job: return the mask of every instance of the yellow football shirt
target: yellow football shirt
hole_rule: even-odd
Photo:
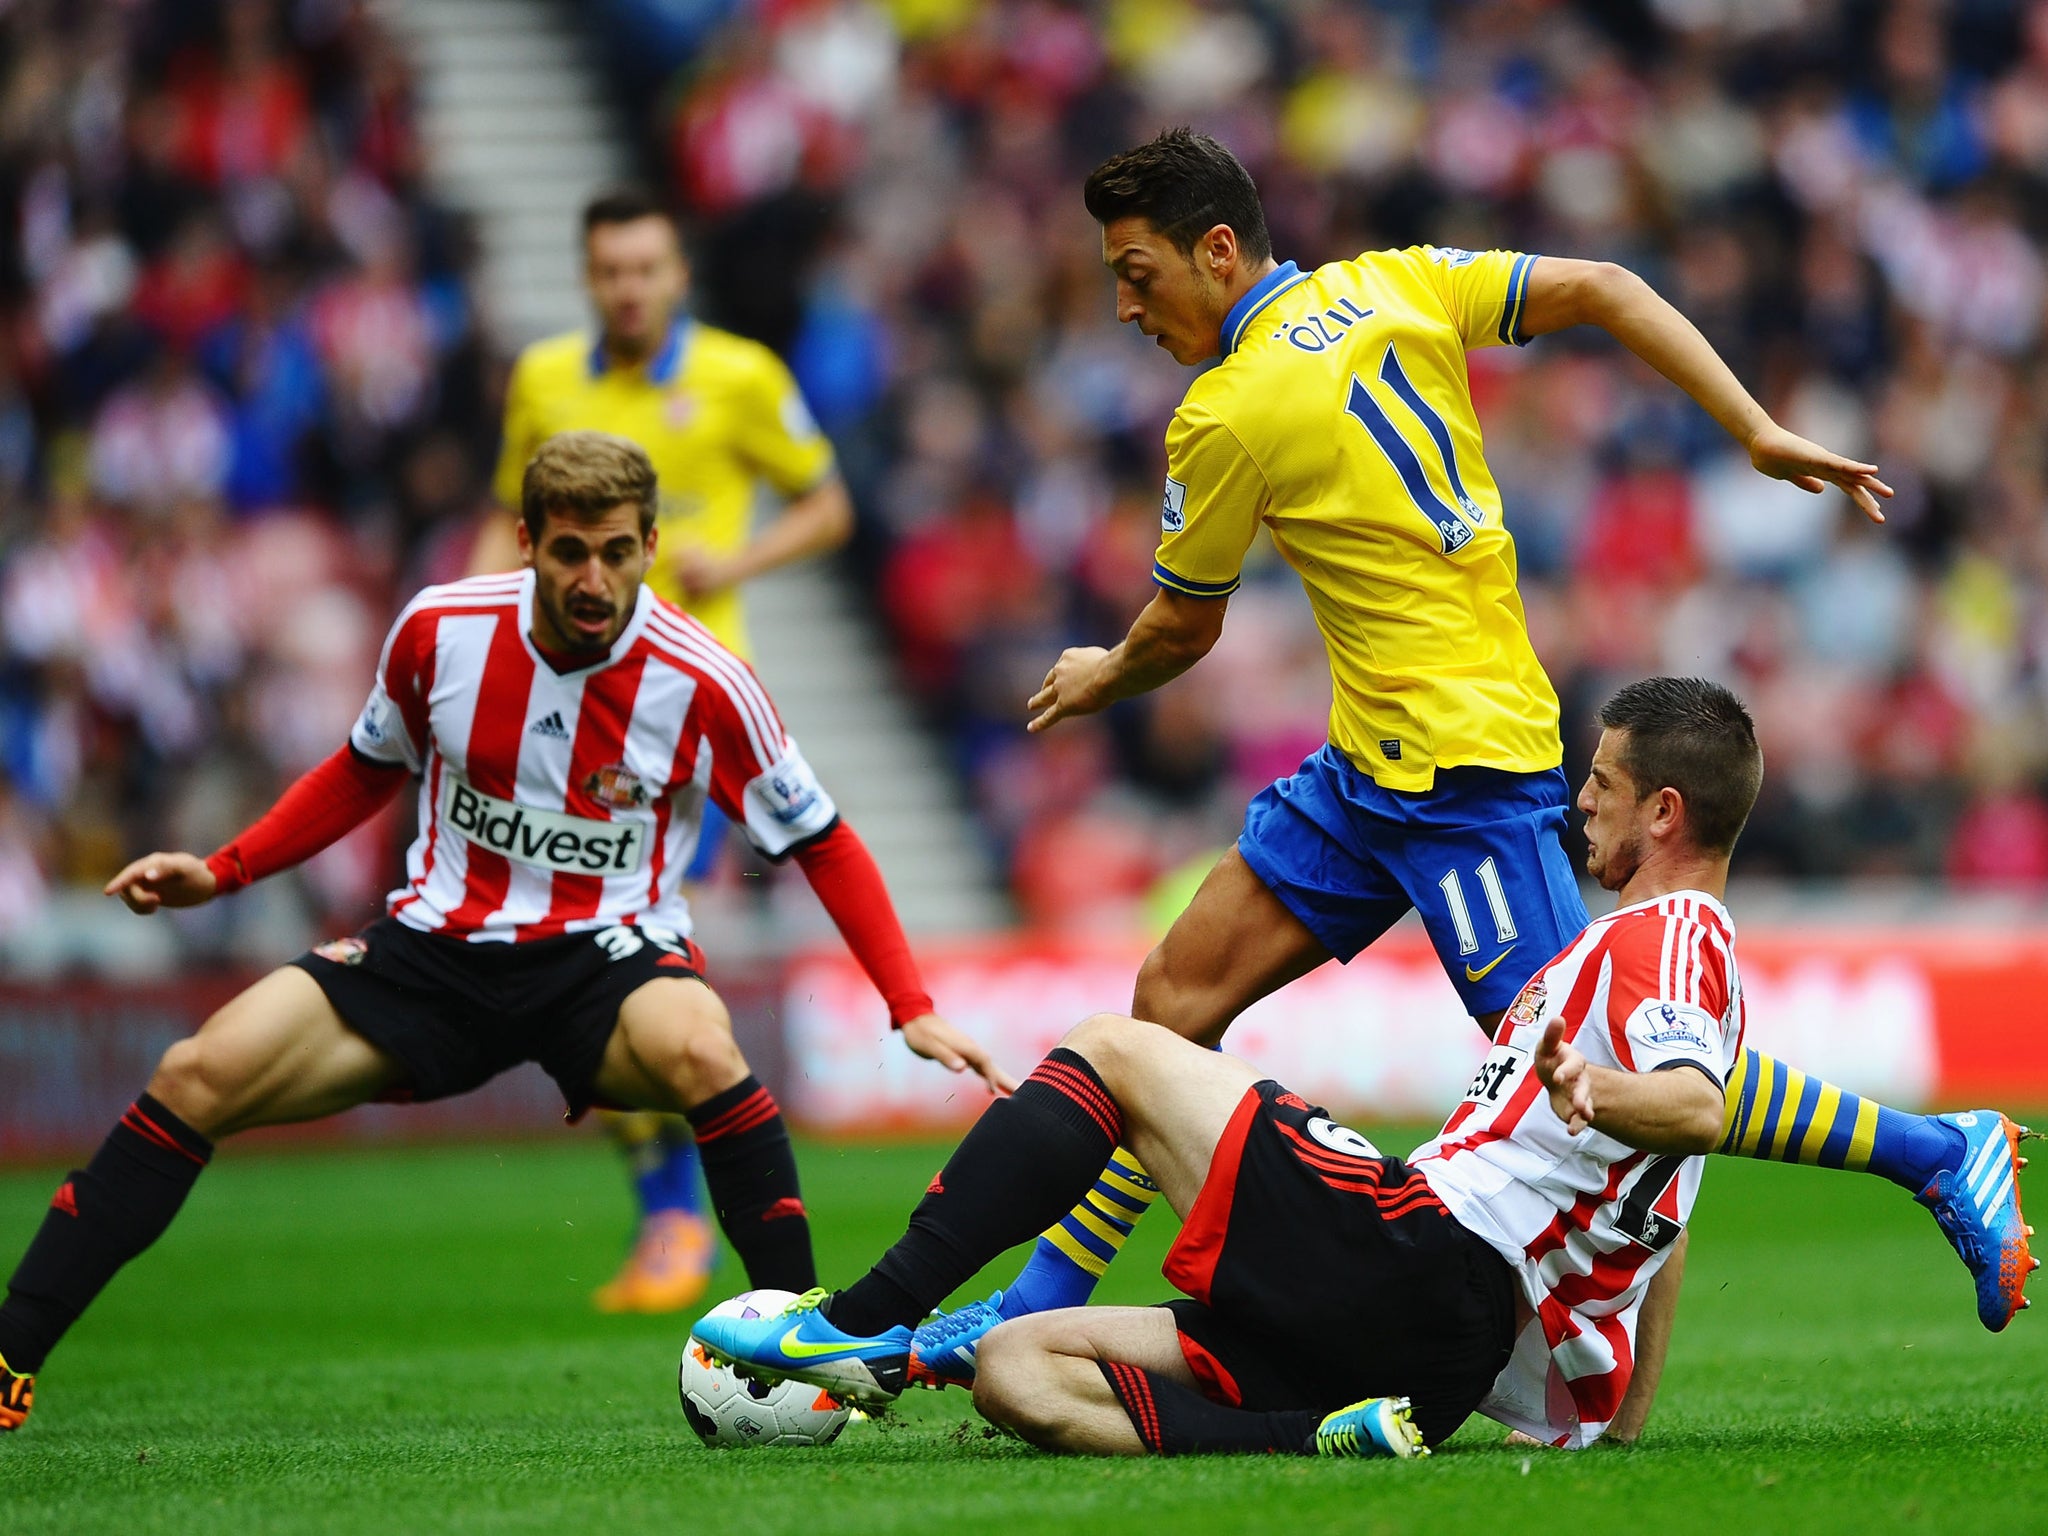
[[[1329,739],[1364,773],[1389,790],[1428,790],[1438,769],[1472,764],[1525,773],[1560,765],[1559,703],[1527,637],[1513,540],[1503,522],[1500,494],[1485,462],[1466,369],[1467,349],[1526,340],[1517,331],[1533,255],[1426,248],[1369,253],[1303,273],[1290,262],[1264,278],[1226,317],[1222,363],[1195,380],[1167,430],[1168,476],[1154,580],[1181,593],[1219,598],[1236,589],[1241,561],[1262,523],[1304,584],[1328,653],[1334,692]]]
[[[657,473],[660,494],[659,557],[649,581],[659,595],[683,603],[672,558],[686,547],[727,555],[746,545],[756,483],[765,482],[785,498],[800,495],[822,483],[833,470],[833,453],[784,364],[763,345],[688,319],[678,319],[661,351],[642,367],[611,368],[588,333],[571,333],[535,342],[521,352],[511,376],[495,491],[502,504],[517,509],[524,466],[543,440],[567,430],[602,430],[628,438],[646,449]],[[736,653],[750,655],[740,592],[731,588],[685,606]]]

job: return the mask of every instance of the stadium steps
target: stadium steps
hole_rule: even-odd
[[[500,338],[508,346],[588,323],[575,244],[581,205],[595,186],[630,175],[633,166],[600,64],[574,8],[551,0],[375,0],[378,10],[412,51],[436,192],[476,217],[482,242],[484,295]],[[984,843],[937,746],[920,730],[894,684],[892,665],[868,621],[830,570],[816,566],[778,573],[748,588],[760,670],[806,754],[878,859],[908,929],[925,934],[987,930],[1009,918]],[[828,934],[830,924],[799,881],[779,881],[773,904],[706,902],[702,917],[707,943],[722,953],[779,947],[791,938]]]
[[[891,661],[842,583],[821,565],[779,571],[747,587],[747,600],[758,669],[805,754],[880,863],[906,927],[913,933],[979,932],[1005,926],[1010,917],[978,829],[935,745],[917,724],[893,681]]]
[[[376,0],[376,10],[406,44],[415,67],[434,188],[444,200],[475,215],[482,247],[482,285],[495,330],[509,346],[582,325],[586,320],[575,238],[580,208],[594,187],[629,176],[632,163],[614,122],[602,73],[571,13],[553,0]]]

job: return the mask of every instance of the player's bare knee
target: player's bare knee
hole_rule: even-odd
[[[676,1043],[676,1056],[671,1070],[677,1086],[692,1100],[717,1093],[746,1077],[747,1066],[732,1033],[730,1020],[722,1006],[692,1010],[683,1021]]]
[[[1045,1444],[1056,1434],[1063,1414],[1047,1367],[1051,1357],[1033,1336],[1033,1331],[1011,1322],[995,1329],[978,1344],[973,1401],[977,1412],[995,1426],[1007,1429],[1036,1444]]]
[[[195,1131],[208,1136],[228,1117],[229,1094],[217,1061],[201,1034],[177,1041],[166,1051],[148,1085],[147,1092]]]
[[[716,995],[698,981],[664,980],[646,985],[632,994],[621,1009],[615,1050],[622,1047],[640,1076],[650,1084],[658,1084],[682,1105],[696,1104],[745,1078],[747,1068],[733,1037],[729,1014]]]
[[[1161,1049],[1178,1048],[1178,1042],[1155,1024],[1123,1015],[1104,1013],[1090,1016],[1068,1033],[1061,1045],[1087,1059],[1113,1096],[1120,1096],[1123,1087],[1142,1080],[1152,1072]]]
[[[1120,1026],[1128,1025],[1131,1021],[1123,1016],[1107,1013],[1098,1013],[1087,1017],[1071,1028],[1061,1039],[1060,1046],[1088,1058],[1092,1061],[1096,1053],[1107,1054],[1114,1049],[1114,1036]]]
[[[997,1340],[998,1329],[986,1336],[977,1347],[975,1380],[972,1389],[973,1404],[977,1412],[991,1423],[1003,1428],[1013,1428],[1011,1417],[1020,1396],[1015,1390],[1010,1374],[1014,1361],[1014,1353],[1008,1345]]]
[[[1084,1058],[1107,1083],[1116,1075],[1125,1047],[1126,1031],[1138,1028],[1147,1028],[1124,1016],[1102,1013],[1087,1017],[1067,1032],[1060,1043],[1062,1047]]]

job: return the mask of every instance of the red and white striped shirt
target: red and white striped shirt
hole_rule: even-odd
[[[419,833],[408,854],[408,883],[389,897],[390,913],[410,926],[475,941],[522,941],[628,922],[680,937],[692,922],[678,885],[695,847],[706,796],[737,821],[762,852],[777,857],[829,828],[838,815],[750,668],[686,613],[642,587],[631,620],[606,656],[588,666],[558,674],[531,641],[533,574],[525,572],[472,578],[423,590],[400,614],[386,641],[373,691],[350,736],[358,754],[420,774]]]
[[[1498,1028],[1495,1044],[1444,1130],[1410,1159],[1457,1219],[1493,1245],[1518,1270],[1532,1315],[1517,1338],[1514,1354],[1480,1411],[1512,1427],[1559,1446],[1578,1448],[1597,1440],[1622,1400],[1632,1371],[1636,1322],[1646,1288],[1687,1221],[1704,1169],[1703,1157],[1646,1154],[1590,1129],[1571,1137],[1533,1069],[1533,1053],[1550,1020],[1564,1018],[1567,1038],[1593,1065],[1638,1072],[1696,1067],[1723,1084],[1742,1044],[1743,1010],[1729,914],[1713,897],[1689,890],[1630,906],[1598,919],[1529,982]]]

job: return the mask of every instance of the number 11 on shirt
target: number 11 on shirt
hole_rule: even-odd
[[[1443,554],[1453,553],[1471,539],[1474,525],[1483,519],[1484,511],[1465,489],[1449,429],[1440,414],[1417,391],[1402,366],[1391,342],[1384,352],[1378,375],[1422,425],[1441,456],[1444,479],[1457,506],[1447,503],[1431,483],[1420,457],[1361,378],[1353,373],[1345,411],[1364,426],[1401,479],[1417,509],[1437,528]]]

